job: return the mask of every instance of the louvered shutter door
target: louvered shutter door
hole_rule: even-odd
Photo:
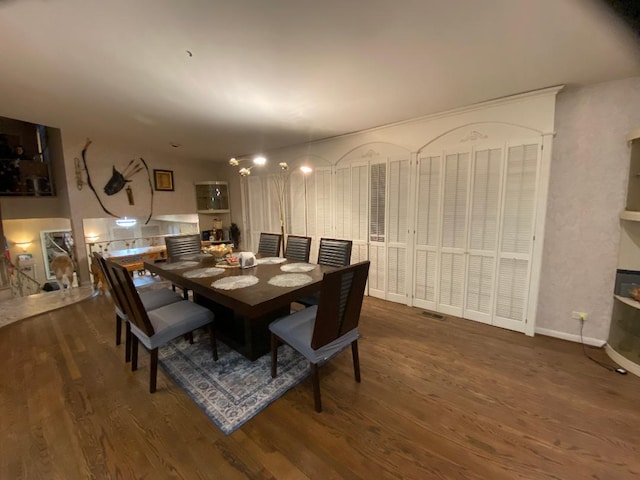
[[[369,276],[369,295],[385,299],[386,259],[385,236],[386,182],[387,173],[386,171],[387,163],[378,163],[370,165],[369,211],[369,235],[370,245],[369,250],[371,262]]]
[[[289,186],[290,200],[289,208],[290,212],[290,233],[296,235],[305,235],[305,202],[303,176],[302,172],[292,171],[288,181]]]
[[[440,221],[439,217],[441,192],[441,156],[426,156],[419,159],[418,164],[418,183],[417,190],[415,260],[414,297],[415,306],[432,309],[436,308],[437,253]]]
[[[388,165],[389,172],[387,186],[388,203],[387,226],[387,252],[386,299],[398,302],[406,302],[407,241],[409,192],[409,185],[410,165],[407,159],[391,159]]]
[[[442,234],[442,243],[440,261],[440,267],[438,309],[445,313],[461,316],[463,304],[463,293],[465,281],[465,257],[467,210],[468,176],[469,172],[469,152],[447,154],[445,158]]]
[[[318,239],[322,237],[332,237],[331,218],[331,168],[316,168],[313,174],[316,186],[316,235]]]
[[[500,200],[502,148],[478,150],[474,152],[474,158],[469,226],[469,249],[466,282],[466,296],[463,317],[487,323],[492,323],[493,294],[494,288],[495,260],[497,251],[497,237]]]
[[[369,259],[368,242],[368,221],[369,217],[368,206],[369,185],[368,182],[368,165],[364,164],[355,165],[351,166],[351,208],[350,212],[351,218],[351,237],[345,237],[353,240],[352,257],[352,263]]]
[[[279,196],[279,190],[277,184],[272,176],[262,179],[266,183],[267,199],[265,206],[267,210],[267,223],[265,226],[265,231],[273,233],[278,233],[281,231],[280,222],[280,210],[278,198]],[[286,212],[286,209],[283,213],[283,216]]]
[[[502,222],[502,230],[499,254],[494,324],[514,330],[524,331],[529,287],[531,255],[533,244],[533,232],[540,147],[538,143],[508,147],[507,153]]]
[[[336,196],[336,237],[346,239],[352,238],[352,226],[351,221],[352,217],[351,206],[351,169],[345,166],[336,168]]]

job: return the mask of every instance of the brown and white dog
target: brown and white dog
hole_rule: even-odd
[[[65,283],[68,285],[69,291],[73,288],[73,282],[74,264],[71,258],[68,255],[62,254],[55,257],[51,263],[51,269],[54,273],[58,284],[63,294],[65,293]]]

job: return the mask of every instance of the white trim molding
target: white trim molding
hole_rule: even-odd
[[[581,343],[580,335],[572,334],[555,330],[543,328],[535,328],[535,334],[543,335],[561,339],[577,343]],[[606,341],[604,340],[591,337],[583,337],[584,344],[600,348],[606,345]]]

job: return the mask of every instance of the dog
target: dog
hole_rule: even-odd
[[[71,258],[67,254],[62,254],[55,257],[51,263],[51,269],[54,273],[58,284],[64,296],[65,293],[65,282],[68,286],[69,292],[73,287],[73,282],[74,264]]]
[[[93,291],[100,290],[100,294],[104,294],[106,290],[106,281],[103,275],[102,270],[98,264],[96,259],[92,257],[90,266],[91,274],[93,278]]]

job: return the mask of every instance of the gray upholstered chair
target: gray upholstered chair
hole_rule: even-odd
[[[130,362],[131,345],[130,328],[124,304],[126,300],[123,293],[119,287],[119,284],[115,283],[111,273],[107,267],[105,259],[97,252],[93,252],[93,260],[98,267],[105,281],[115,307],[116,335],[116,345],[121,345],[122,329],[122,324],[125,323],[125,361]],[[139,294],[143,305],[146,310],[153,310],[182,300],[181,296],[167,289],[156,289],[144,291]]]
[[[260,236],[259,244],[257,253],[265,257],[276,257],[280,256],[282,239],[282,235],[280,234],[266,233],[262,232]]]
[[[317,264],[338,267],[343,267],[350,264],[352,245],[352,241],[348,240],[321,238],[319,247],[318,260]],[[319,300],[318,294],[315,294],[296,300],[296,303],[302,304],[306,307],[317,305]]]
[[[170,236],[164,238],[167,251],[167,258],[171,261],[178,261],[182,255],[202,253],[202,246],[200,236],[199,234],[188,234],[184,235]],[[181,286],[180,287],[183,291],[183,298],[188,300],[188,290]],[[172,285],[173,290],[175,291],[176,285]]]
[[[319,304],[275,321],[269,327],[271,334],[271,374],[274,379],[277,374],[277,350],[279,342],[284,342],[303,355],[311,364],[315,408],[317,412],[322,412],[318,368],[319,364],[323,364],[334,355],[351,345],[355,378],[356,382],[360,382],[360,373],[357,341],[359,337],[358,326],[370,261],[365,261],[324,274]]]
[[[309,261],[311,242],[311,238],[304,236],[288,235],[285,250],[285,258],[296,261],[305,262]]]
[[[124,306],[131,330],[131,359],[132,371],[137,370],[138,350],[139,341],[150,351],[150,375],[149,390],[151,394],[156,391],[158,356],[158,348],[178,337],[191,332],[200,327],[208,326],[214,361],[218,359],[215,332],[213,321],[214,315],[210,310],[202,306],[186,300],[182,300],[153,310],[146,310],[129,274],[125,268],[113,262],[107,261],[107,268],[123,293],[126,301]]]

